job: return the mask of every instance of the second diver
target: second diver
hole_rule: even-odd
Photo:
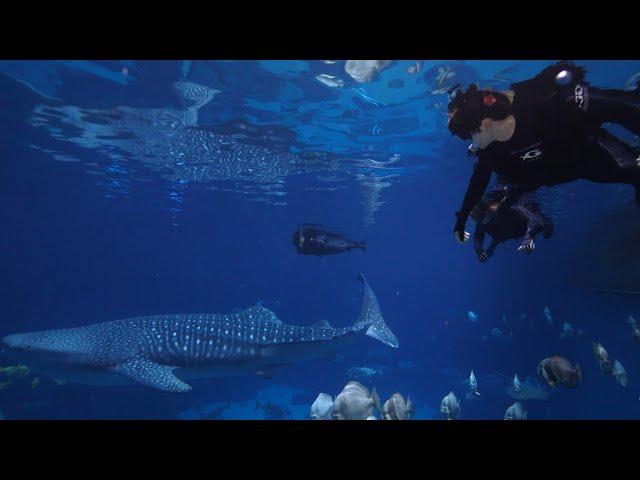
[[[551,238],[554,226],[551,220],[542,213],[538,204],[521,198],[515,201],[513,205],[502,206],[509,193],[508,187],[500,186],[487,193],[471,212],[471,217],[477,222],[473,237],[473,244],[476,254],[481,262],[486,262],[493,254],[498,245],[509,240],[514,239],[521,242],[517,250],[525,254],[533,253],[535,249],[535,236],[541,232],[544,238]],[[487,234],[492,238],[488,248],[484,248],[485,238]]]

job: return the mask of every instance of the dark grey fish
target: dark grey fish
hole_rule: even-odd
[[[341,234],[329,230],[320,226],[303,226],[295,231],[292,238],[292,243],[296,248],[298,253],[304,255],[315,255],[319,256],[335,254],[353,250],[354,249],[366,250],[366,245],[364,241],[354,241]]]

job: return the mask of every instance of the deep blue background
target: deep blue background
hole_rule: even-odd
[[[104,178],[86,174],[84,164],[109,155],[51,137],[45,129],[30,125],[30,114],[46,94],[67,104],[99,109],[123,105],[139,108],[179,108],[169,86],[188,68],[179,62],[107,62],[80,64],[48,62],[3,62],[0,101],[0,269],[0,334],[80,325],[147,314],[179,312],[225,312],[263,302],[286,323],[307,325],[325,318],[338,326],[351,323],[359,311],[361,291],[356,275],[364,272],[378,297],[384,316],[401,343],[397,352],[375,343],[339,362],[313,362],[282,371],[273,380],[251,377],[196,382],[190,394],[170,395],[138,387],[102,388],[73,385],[56,386],[46,381],[33,390],[27,381],[0,390],[0,409],[7,418],[175,418],[198,402],[247,401],[268,384],[294,386],[311,403],[320,390],[336,395],[345,383],[349,366],[384,364],[390,369],[373,383],[384,398],[396,391],[412,395],[419,418],[431,418],[449,388],[464,396],[463,381],[473,367],[484,396],[463,406],[463,418],[501,418],[511,401],[486,375],[495,371],[534,377],[538,360],[557,353],[581,364],[586,381],[575,390],[559,390],[547,401],[525,402],[530,418],[638,418],[640,353],[624,320],[630,313],[640,317],[639,297],[593,293],[590,288],[620,288],[626,269],[633,265],[637,216],[630,189],[581,182],[539,194],[557,222],[554,238],[540,241],[533,257],[518,256],[515,244],[501,246],[488,264],[479,264],[469,244],[460,247],[452,238],[453,213],[458,207],[472,166],[464,144],[448,135],[442,115],[436,115],[428,79],[403,87],[416,91],[404,97],[388,84],[396,77],[415,82],[404,73],[411,62],[396,62],[371,85],[365,84],[367,94],[388,102],[376,108],[345,87],[339,94],[312,79],[317,73],[339,67],[318,62],[196,62],[189,67],[188,79],[223,91],[201,114],[199,124],[216,125],[238,117],[257,124],[281,124],[297,133],[295,150],[345,151],[350,160],[364,152],[403,153],[402,172],[381,195],[383,202],[372,224],[364,225],[359,186],[351,170],[342,189],[326,193],[306,189],[318,181],[312,173],[287,176],[285,205],[275,205],[194,183],[182,188],[179,206],[167,196],[175,186],[133,158],[126,161],[130,176],[113,176],[127,192],[115,195]],[[367,251],[322,258],[298,256],[290,242],[291,233],[302,222],[326,223],[368,243]],[[586,62],[592,83],[623,88],[627,78],[640,70],[640,62]],[[630,374],[626,390],[600,373],[590,348],[593,340],[601,341]],[[442,65],[454,65],[465,82],[490,78],[505,62],[437,62],[426,62],[423,73]],[[317,116],[330,105],[356,116],[343,135],[328,127],[342,125],[339,115],[330,126]],[[506,62],[519,67],[508,77],[512,82],[533,75],[549,62]],[[560,324],[566,320],[585,333],[579,337],[559,340]],[[81,161],[63,163],[31,145],[69,154]],[[554,314],[554,327],[546,326],[542,311],[548,305]],[[502,329],[503,337],[483,339],[494,326]],[[383,134],[367,138],[372,126],[383,124]],[[472,325],[465,316],[468,309],[478,313],[479,321]],[[415,361],[415,368],[398,368],[397,361]],[[314,144],[313,137],[326,126],[326,137]],[[133,79],[117,76],[127,64]],[[615,249],[631,256],[616,260]],[[458,376],[445,373],[451,367],[459,370]],[[623,289],[640,285],[629,280]],[[595,224],[606,225],[594,233]]]

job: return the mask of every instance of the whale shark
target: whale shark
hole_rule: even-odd
[[[59,161],[81,161],[65,155],[67,144],[91,150],[90,161],[86,162],[87,173],[111,180],[96,180],[111,196],[126,196],[135,180],[148,177],[146,169],[177,185],[198,184],[212,189],[240,194],[245,198],[275,205],[287,205],[287,180],[295,175],[303,174],[314,180],[312,189],[331,191],[337,188],[347,188],[350,179],[355,179],[361,189],[364,226],[372,225],[374,215],[384,202],[380,200],[382,190],[393,185],[389,178],[401,176],[409,167],[396,165],[398,159],[394,155],[390,161],[376,161],[358,154],[348,156],[322,151],[312,151],[300,144],[295,130],[276,124],[250,123],[241,116],[212,124],[203,124],[200,117],[223,110],[217,99],[221,91],[183,79],[171,85],[178,106],[174,107],[138,107],[119,105],[106,108],[83,107],[56,100],[36,97],[27,121],[31,125],[48,133],[55,142],[47,145],[36,143],[30,146]],[[388,174],[379,179],[382,171]],[[72,152],[81,152],[73,147]]]
[[[331,358],[358,338],[370,337],[396,349],[399,345],[397,338],[385,323],[376,297],[364,276],[358,277],[364,284],[364,293],[360,314],[351,326],[334,328],[325,320],[308,327],[284,324],[274,312],[263,306],[257,305],[236,313],[225,314],[209,313],[152,315],[130,318],[95,324],[82,327],[12,334],[2,338],[2,344],[12,353],[30,366],[31,370],[73,382],[94,385],[120,385],[133,383],[168,392],[187,392],[193,388],[184,380],[239,374],[257,374],[269,376],[278,368],[311,358]]]

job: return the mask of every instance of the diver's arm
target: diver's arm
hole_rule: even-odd
[[[540,223],[536,223],[530,227],[528,227],[520,245],[517,250],[526,254],[531,254],[535,249],[535,243],[534,239],[536,234],[543,229]]]
[[[534,253],[535,245],[534,239],[537,234],[543,231],[544,227],[543,223],[533,213],[522,207],[514,207],[512,208],[517,209],[520,214],[526,218],[527,223],[527,227],[520,246],[517,250],[526,254]]]
[[[541,214],[542,227],[543,237],[546,239],[550,238],[553,235],[554,225],[553,221],[548,217],[545,215]]]
[[[484,238],[486,233],[483,224],[480,222],[478,222],[474,233],[473,240],[473,244],[475,252],[481,262],[485,262],[488,258],[484,249]]]
[[[520,206],[516,206],[511,209],[516,211],[525,219],[526,223],[526,231],[523,239],[534,239],[536,235],[542,232],[544,228],[544,225],[541,219],[535,214],[526,208]]]
[[[485,255],[489,258],[494,254],[496,247],[499,245],[500,241],[499,243],[496,239],[492,239],[492,240],[487,250],[486,249]]]
[[[537,234],[541,233],[543,230],[543,224],[541,223],[536,219],[537,220],[531,221],[528,225],[527,230],[525,234],[525,239],[531,239],[533,240]]]
[[[475,166],[474,171],[471,178],[460,209],[456,214],[457,220],[454,229],[454,237],[461,243],[465,242],[469,238],[469,234],[464,230],[468,216],[474,207],[481,199],[490,181],[492,170],[492,164],[490,158],[479,153],[479,159]]]
[[[507,187],[505,187],[506,193],[505,197],[500,204],[496,213],[496,215],[499,215],[510,210],[520,199],[523,194],[527,190],[522,187],[514,185],[510,185]]]

